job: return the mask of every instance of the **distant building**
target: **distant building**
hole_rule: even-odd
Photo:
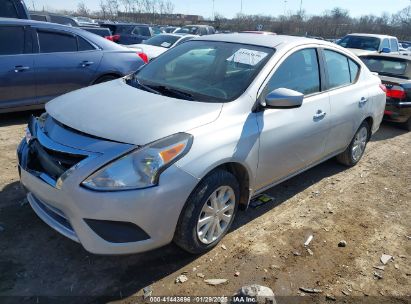
[[[122,12],[118,12],[117,18],[121,20],[126,20],[135,22],[148,23],[176,24],[178,25],[198,23],[204,20],[203,16],[197,15],[174,14],[146,13],[138,13]]]

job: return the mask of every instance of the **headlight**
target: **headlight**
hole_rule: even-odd
[[[106,191],[112,191],[138,189],[154,186],[158,183],[159,176],[164,170],[186,154],[190,149],[193,139],[192,135],[184,133],[178,133],[171,136],[164,138],[134,151],[110,163],[99,170],[82,182],[82,185],[93,190]]]

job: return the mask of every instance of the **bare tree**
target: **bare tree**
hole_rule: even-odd
[[[83,16],[89,16],[90,11],[87,7],[84,1],[80,1],[78,4],[77,9],[77,14]]]

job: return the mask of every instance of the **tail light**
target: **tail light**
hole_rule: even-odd
[[[110,36],[105,36],[104,38],[108,39],[109,40],[114,42],[118,42],[120,39],[120,35],[112,35]]]
[[[406,98],[406,94],[405,89],[400,86],[396,85],[391,85],[393,86],[386,86],[386,91],[387,97],[395,99],[404,99]]]
[[[146,54],[142,52],[137,52],[137,55],[145,62],[143,63],[147,63],[149,62],[149,58],[148,58],[147,54]]]

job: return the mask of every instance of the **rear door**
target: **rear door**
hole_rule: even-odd
[[[32,52],[33,48],[30,34],[29,27],[9,25],[0,25],[0,80],[0,109],[24,106],[36,103],[35,83],[34,72],[34,62]]]
[[[326,146],[326,153],[331,154],[343,150],[347,147],[360,124],[367,114],[369,102],[368,83],[363,81],[359,83],[358,79],[360,72],[360,66],[353,60],[347,56],[334,50],[327,49],[323,49],[322,54],[325,64],[325,69],[327,77],[327,84],[326,84],[330,99],[331,110],[330,117],[330,134]]]
[[[69,32],[37,28],[36,35],[38,43],[38,53],[35,57],[36,82],[37,86],[37,94],[41,103],[45,103],[53,98],[68,92],[90,85],[94,79],[98,67],[102,57],[102,51],[98,49],[88,41],[82,37]]]

